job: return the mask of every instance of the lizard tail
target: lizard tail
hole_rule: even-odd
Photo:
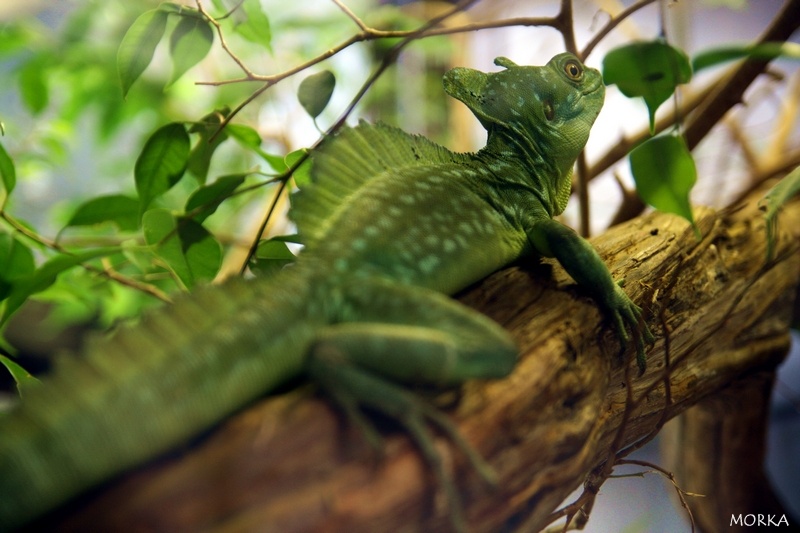
[[[241,407],[303,371],[308,343],[313,337],[315,326],[307,313],[309,285],[301,276],[278,275],[264,281],[226,283],[223,289],[209,286],[145,316],[137,326],[124,328],[107,337],[92,339],[81,356],[63,357],[42,383],[25,390],[21,403],[8,414],[0,415],[0,530],[14,529],[96,484],[160,454],[200,433]]]

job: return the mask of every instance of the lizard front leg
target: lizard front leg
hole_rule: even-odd
[[[591,293],[595,300],[603,307],[610,318],[624,346],[630,339],[625,325],[629,327],[635,339],[637,351],[637,363],[641,374],[646,368],[645,343],[652,343],[654,339],[646,323],[643,319],[641,309],[635,304],[612,278],[605,264],[590,243],[581,237],[572,229],[552,219],[546,219],[536,223],[528,233],[529,239],[539,254],[548,257],[555,257],[576,282]]]

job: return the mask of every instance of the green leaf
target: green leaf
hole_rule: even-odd
[[[180,15],[179,16],[188,18],[205,19],[205,17],[196,9],[179,3],[171,2],[163,2],[156,8],[168,14]]]
[[[16,176],[15,167],[13,161],[8,154],[0,142],[0,178],[2,178],[2,183],[6,193],[10,194],[16,186]]]
[[[49,101],[49,94],[47,80],[49,59],[42,55],[26,63],[19,72],[19,83],[22,100],[30,112],[34,115],[38,115],[47,105]]]
[[[759,205],[765,212],[765,216],[767,236],[767,261],[773,260],[774,252],[774,248],[777,225],[777,216],[782,206],[800,192],[800,167],[797,167],[769,190],[765,196],[760,200]]]
[[[139,200],[123,195],[109,195],[92,198],[80,205],[69,220],[65,227],[97,225],[106,222],[115,223],[121,230],[128,231],[137,230],[139,223]]]
[[[171,34],[170,41],[170,53],[173,63],[173,74],[167,85],[170,85],[180,78],[184,73],[204,58],[211,48],[214,38],[214,33],[209,22],[203,18],[191,17],[182,17]]]
[[[31,275],[35,269],[35,265],[32,252],[24,245],[19,241],[8,234],[4,233],[0,233],[0,300],[6,299],[11,292],[14,283],[27,276]]]
[[[157,130],[147,141],[135,164],[134,175],[140,203],[140,212],[144,212],[153,200],[162,195],[177,183],[183,175],[186,168],[189,155],[190,143],[188,134],[184,126],[179,123],[170,123]]]
[[[41,40],[41,31],[35,26],[31,24],[19,23],[12,23],[6,20],[0,27],[0,55],[7,56],[23,51],[28,51],[32,49],[32,44]]]
[[[264,275],[268,275],[277,271],[296,260],[296,258],[283,240],[275,238],[267,240],[262,240],[257,247],[256,253],[250,264],[250,269],[259,274]]]
[[[205,183],[213,154],[217,148],[228,136],[225,130],[220,131],[220,127],[230,111],[227,107],[208,114],[190,128],[189,133],[198,133],[199,137],[189,156],[187,168],[198,180],[201,184]]]
[[[289,168],[299,164],[295,169],[292,175],[295,181],[295,184],[300,190],[312,182],[311,171],[312,162],[310,157],[308,157],[308,151],[306,148],[302,148],[289,153],[285,157],[285,163],[287,168]],[[298,163],[302,160],[302,163]]]
[[[697,54],[692,61],[692,67],[695,72],[722,63],[743,58],[769,61],[778,57],[785,57],[795,59],[800,59],[800,44],[784,42],[767,42],[754,44],[735,45],[711,49]]]
[[[661,40],[645,42],[637,42],[614,49],[607,54],[603,61],[603,72],[604,82],[608,85],[616,84],[624,95],[631,97],[642,97],[648,107],[651,133],[654,131],[655,114],[658,107],[672,95],[677,85],[686,83],[691,79],[692,71],[688,58],[683,51],[669,45]]]
[[[98,257],[111,255],[120,251],[119,247],[105,247],[91,250],[76,254],[61,254],[49,260],[31,274],[14,283],[7,300],[6,305],[0,324],[5,323],[27,298],[50,287],[55,281],[59,274],[77,265]]]
[[[317,118],[327,105],[332,95],[336,82],[334,74],[326,70],[306,77],[300,84],[298,90],[298,99],[300,103],[305,110],[313,119]]]
[[[261,0],[244,0],[234,12],[236,22],[234,27],[234,31],[250,42],[264,46],[267,50],[271,50],[271,32],[269,19],[262,9]]]
[[[1,354],[0,355],[0,364],[2,365],[8,370],[15,382],[20,395],[21,397],[25,388],[33,384],[39,383],[39,380],[34,377],[21,366],[9,358]]]
[[[218,178],[215,182],[200,188],[191,195],[187,201],[185,208],[186,213],[199,209],[199,213],[193,216],[193,220],[201,223],[209,216],[215,212],[221,202],[228,198],[245,180],[247,174],[237,174]]]
[[[304,244],[299,234],[295,233],[296,234],[276,235],[268,240],[287,243]]]
[[[137,18],[123,37],[117,52],[117,67],[122,88],[123,97],[126,97],[131,86],[140,76],[151,62],[156,48],[165,31],[168,14],[164,9],[154,9],[144,13]]]
[[[262,140],[258,132],[251,127],[245,125],[229,123],[226,127],[227,133],[244,147],[251,150],[257,154],[269,164],[274,170],[279,172],[284,171],[286,167],[283,163],[283,157],[281,156],[270,154],[261,149]]]
[[[200,282],[212,280],[221,266],[222,254],[220,245],[202,225],[190,219],[175,217],[168,209],[152,209],[143,215],[143,228],[146,243],[152,246],[155,252],[188,289]]]
[[[262,142],[261,138],[257,131],[251,127],[239,124],[229,124],[226,127],[227,132],[235,139],[244,146],[253,149],[259,149]]]
[[[688,220],[693,226],[699,238],[699,230],[694,222],[689,197],[690,192],[696,181],[696,170],[694,161],[682,137],[667,135],[649,139],[632,150],[629,155],[630,167],[637,186],[637,192],[645,202],[661,211],[676,214]]]

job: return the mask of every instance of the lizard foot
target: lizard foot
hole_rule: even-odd
[[[616,284],[613,297],[606,303],[609,313],[613,320],[616,331],[622,343],[622,351],[626,349],[632,337],[636,345],[637,355],[636,360],[640,375],[644,374],[647,365],[645,349],[645,345],[651,345],[656,340],[643,317],[642,309],[631,301],[627,294]],[[631,334],[627,333],[630,327]]]
[[[451,420],[442,412],[402,387],[350,363],[322,356],[314,356],[309,362],[309,372],[312,378],[323,387],[341,407],[350,420],[363,430],[370,443],[375,446],[380,446],[381,438],[377,431],[361,412],[361,407],[372,409],[395,420],[407,431],[428,465],[433,471],[447,498],[451,521],[455,530],[461,533],[467,530],[461,499],[451,473],[447,471],[434,444],[434,437],[429,426],[433,426],[447,437],[457,448],[463,452],[479,475],[490,485],[496,485],[496,474],[475,449],[465,440]]]

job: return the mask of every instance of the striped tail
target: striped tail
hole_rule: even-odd
[[[316,328],[306,315],[309,291],[308,283],[296,272],[287,271],[269,280],[249,282],[237,281],[201,290],[146,316],[138,326],[125,328],[108,337],[93,339],[81,357],[63,358],[43,383],[28,390],[18,408],[0,418],[0,532],[18,527],[98,483],[166,451],[214,425],[229,414],[302,372],[307,348]]]

